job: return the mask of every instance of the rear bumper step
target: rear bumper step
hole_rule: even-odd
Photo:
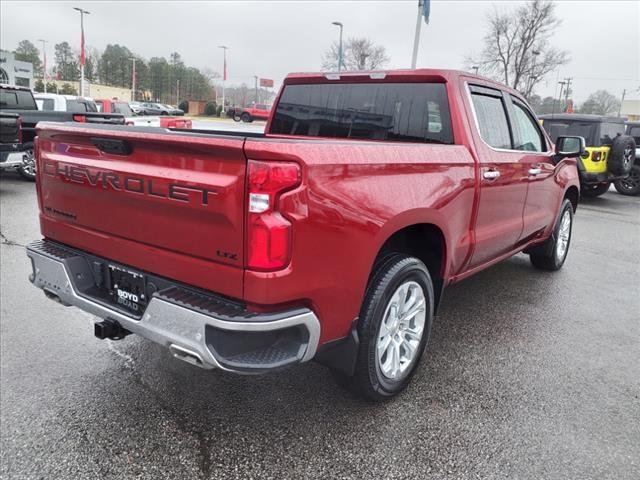
[[[258,373],[313,359],[317,349],[320,333],[320,325],[317,317],[311,310],[301,308],[277,313],[261,314],[246,311],[239,304],[151,275],[152,280],[161,288],[152,294],[146,308],[138,315],[128,314],[105,301],[104,296],[95,295],[100,283],[96,278],[100,258],[48,240],[34,242],[27,246],[27,254],[32,262],[33,272],[29,279],[35,286],[44,290],[47,296],[64,305],[73,305],[102,319],[117,323],[124,329],[167,347],[175,357],[203,368],[216,368],[241,373]],[[104,266],[112,262],[102,259]]]

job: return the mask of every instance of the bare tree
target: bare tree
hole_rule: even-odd
[[[538,83],[548,74],[569,61],[568,53],[550,45],[550,38],[562,22],[555,15],[555,5],[549,0],[535,0],[509,12],[502,12],[495,9],[487,18],[489,30],[484,39],[484,48],[478,56],[472,55],[466,58],[467,68],[477,66],[480,73],[496,79],[520,91],[524,96],[529,97]]]
[[[364,38],[350,38],[343,44],[343,62],[346,70],[371,70],[383,68],[388,63],[390,59],[386,53],[386,49],[380,45],[375,45],[370,39]],[[322,70],[337,70],[339,54],[339,46],[338,42],[334,42],[322,57]]]
[[[605,115],[612,115],[618,113],[620,106],[620,101],[612,94],[605,90],[598,90],[590,95],[581,106],[579,110],[579,113]]]

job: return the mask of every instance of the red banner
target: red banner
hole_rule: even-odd
[[[260,87],[266,87],[273,88],[274,84],[274,80],[270,79],[268,79],[260,78]]]

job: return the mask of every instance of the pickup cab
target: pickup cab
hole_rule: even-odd
[[[132,332],[165,346],[174,357],[200,367],[243,373],[265,372],[313,359],[330,367],[343,384],[372,400],[384,400],[404,390],[420,362],[444,288],[521,251],[528,254],[534,267],[550,271],[561,269],[567,256],[580,189],[575,157],[584,152],[584,138],[559,136],[555,148],[522,96],[512,89],[479,76],[456,71],[423,69],[376,72],[290,74],[285,80],[263,134],[75,124],[39,124],[37,148],[41,238],[26,249],[33,265],[32,283],[61,304],[76,306],[97,316],[94,333],[100,338],[120,339]]]
[[[22,153],[21,164],[16,166],[18,173],[28,180],[34,181],[36,177],[35,168],[36,168],[33,143],[36,135],[36,126],[40,121],[55,122],[103,123],[115,125],[124,125],[124,117],[121,115],[97,113],[95,105],[92,101],[79,97],[54,95],[62,98],[65,106],[69,110],[57,111],[48,107],[43,110],[39,109],[33,94],[30,89],[12,85],[0,84],[0,114],[17,114],[20,120],[21,144],[19,149]]]

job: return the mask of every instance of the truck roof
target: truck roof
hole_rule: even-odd
[[[505,91],[521,96],[521,94],[512,88],[488,78],[465,71],[450,69],[428,69],[403,69],[381,70],[350,71],[342,72],[333,71],[321,72],[297,72],[288,74],[284,80],[283,84],[310,83],[325,83],[333,81],[347,81],[351,79],[357,79],[358,81],[373,82],[382,80],[393,81],[406,81],[410,79],[428,81],[439,80],[448,82],[452,82],[461,77],[478,80],[486,84],[490,84]]]
[[[598,123],[602,122],[615,123],[624,123],[625,119],[620,117],[604,116],[603,115],[587,114],[559,113],[557,114],[547,114],[539,115],[538,117],[543,120],[561,120],[570,121],[591,122]]]
[[[18,90],[27,91],[31,91],[30,88],[26,87],[19,86],[15,85],[4,84],[0,84],[0,88],[7,89]]]

